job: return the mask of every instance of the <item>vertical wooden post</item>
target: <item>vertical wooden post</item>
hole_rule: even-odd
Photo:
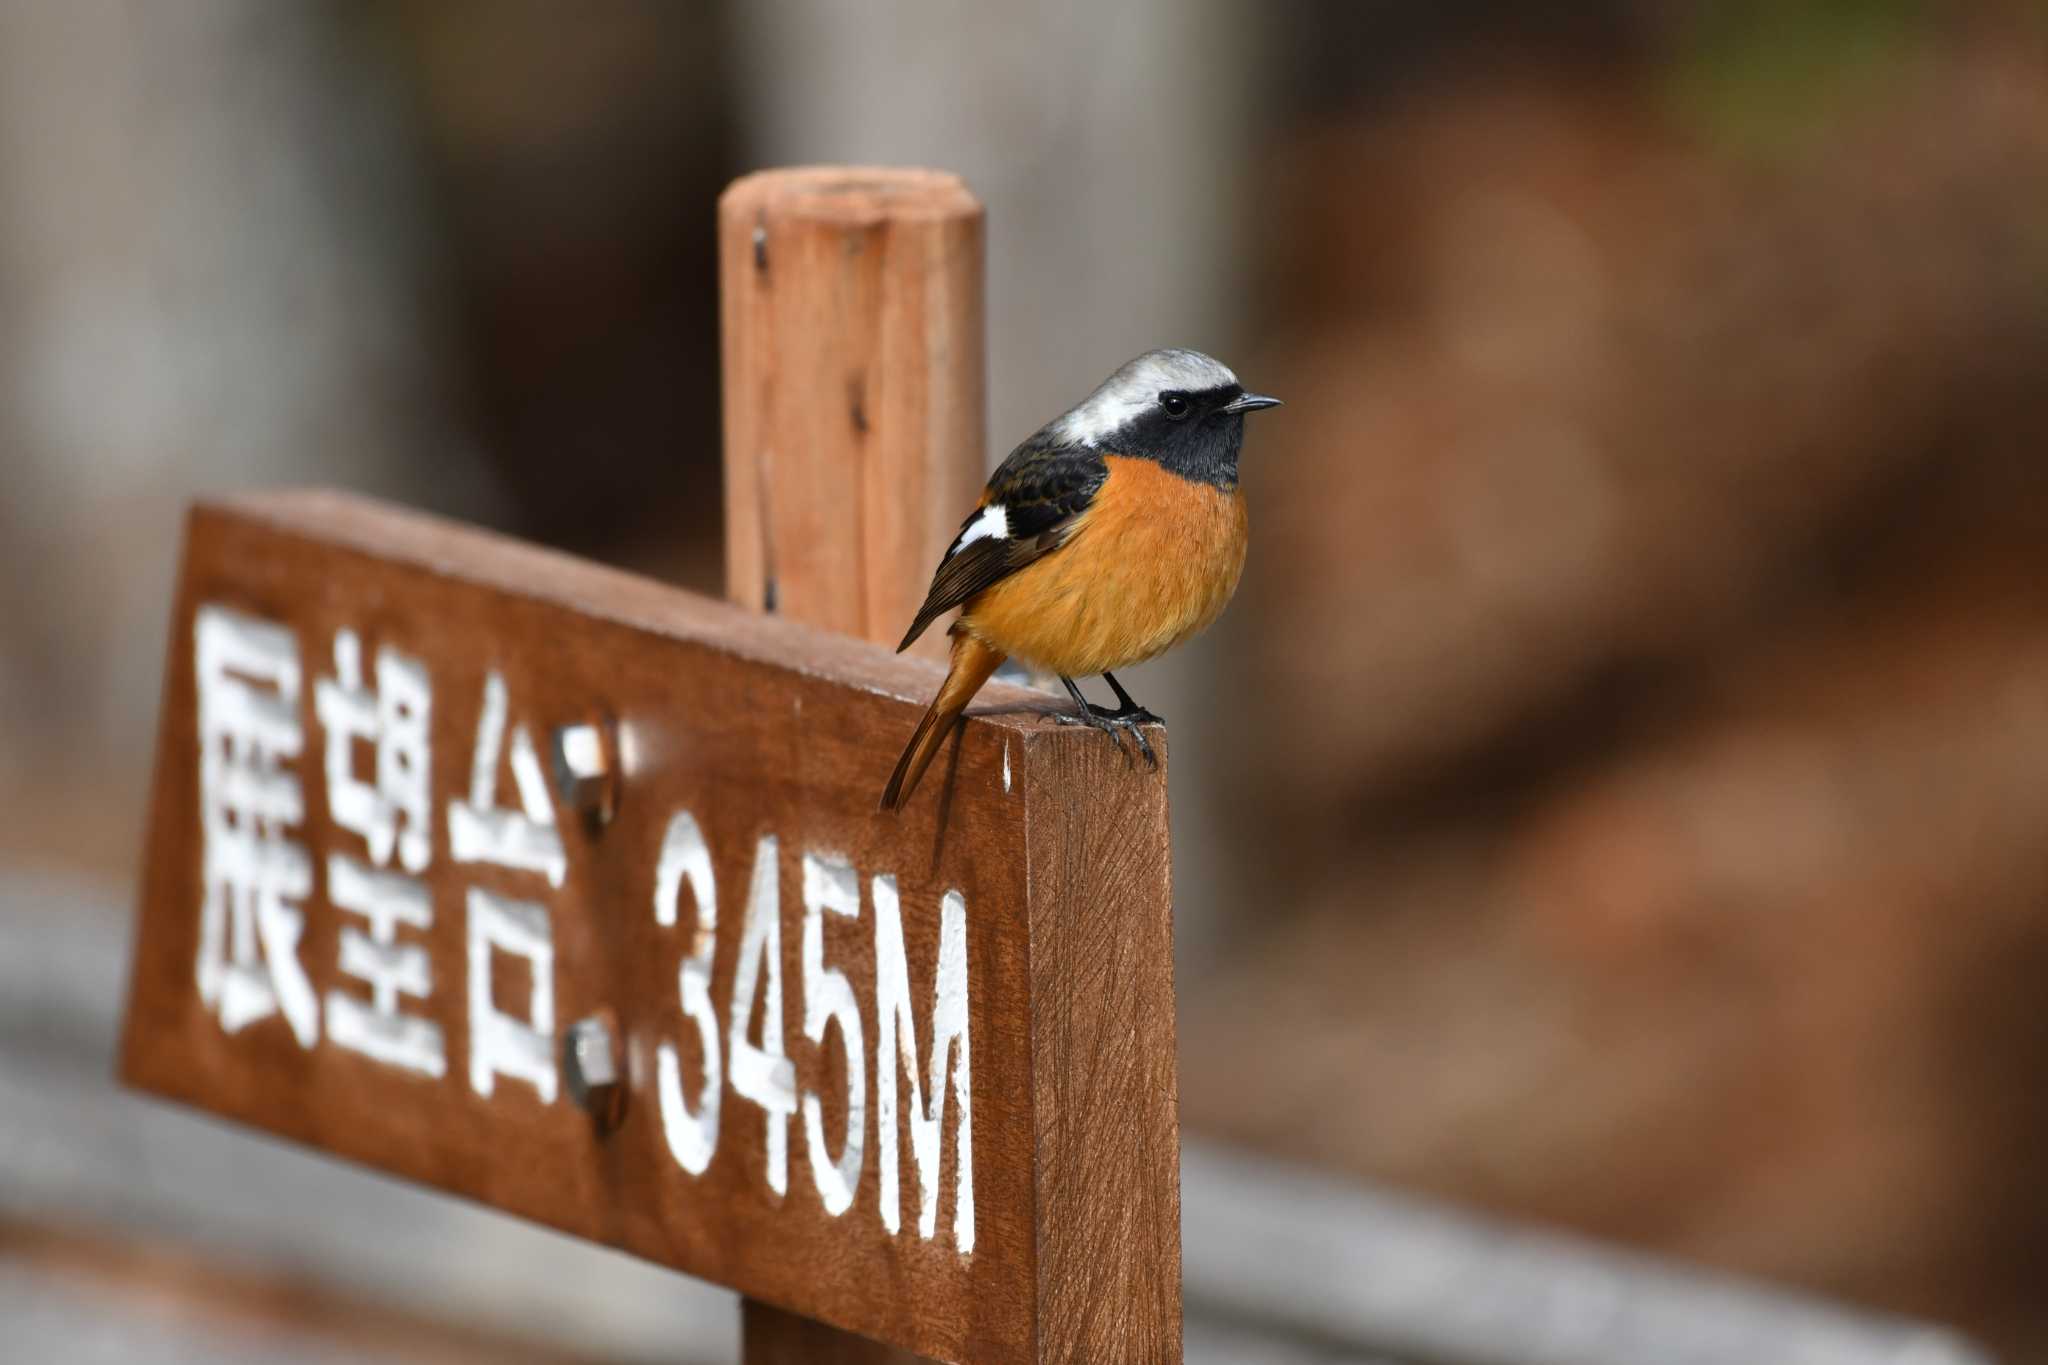
[[[719,204],[723,335],[727,596],[737,603],[894,646],[919,606],[933,565],[978,495],[984,476],[984,211],[957,176],[936,171],[824,167],[761,172],[735,181]],[[934,631],[926,652],[943,654],[944,635]]]
[[[759,172],[736,181],[720,199],[727,596],[736,603],[893,646],[915,614],[937,558],[974,502],[984,478],[984,220],[981,205],[957,176],[924,169],[820,167]],[[749,1299],[743,1305],[743,1365],[884,1365],[921,1359]],[[920,652],[943,654],[944,633],[931,632]]]

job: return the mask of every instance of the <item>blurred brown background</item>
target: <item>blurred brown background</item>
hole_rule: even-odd
[[[1246,457],[1255,546],[1241,597],[1214,637],[1131,684],[1174,722],[1183,1106],[1189,1130],[1368,1180],[1958,1326],[2014,1362],[2048,1358],[2048,614],[2048,7],[2031,0],[1675,0],[1060,4],[963,10],[932,4],[192,0],[174,5],[0,1],[0,911],[22,975],[59,922],[120,954],[181,504],[196,491],[315,480],[366,489],[715,590],[720,560],[713,199],[743,169],[793,161],[924,162],[963,172],[990,209],[991,450],[999,454],[1127,356],[1159,343],[1210,349],[1290,406],[1258,423]],[[127,1284],[213,1281],[174,1218],[141,1256],[122,1221],[51,1214],[18,1106],[0,1110],[0,1254]],[[404,1359],[508,1359],[520,1348],[404,1308],[384,1325]],[[21,1008],[5,1011],[9,1067],[57,1066]],[[319,1266],[293,1292],[324,1303]]]

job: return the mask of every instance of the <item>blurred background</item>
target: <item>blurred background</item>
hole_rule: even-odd
[[[988,205],[992,457],[1138,350],[1169,343],[1208,349],[1289,406],[1255,424],[1244,472],[1256,533],[1242,595],[1210,639],[1128,680],[1173,726],[1184,1122],[1245,1183],[1272,1169],[1580,1248],[1826,1305],[1844,1321],[1944,1323],[2002,1361],[2048,1359],[2048,4],[2033,0],[1137,0],[1113,6],[486,0],[0,0],[0,1312],[56,1359],[728,1360],[730,1302],[679,1280],[118,1094],[108,1078],[181,508],[196,492],[321,481],[378,493],[716,592],[721,568],[714,197],[748,168],[809,161],[927,164],[961,172]],[[1390,1338],[1217,1297],[1195,1234],[1234,1215],[1189,1169],[1191,1359],[1575,1360]],[[1699,1360],[1955,1360],[1925,1342],[1895,1355],[1798,1354],[1766,1344]]]

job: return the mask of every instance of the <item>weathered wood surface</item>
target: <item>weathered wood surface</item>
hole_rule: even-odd
[[[130,1082],[732,1287],[780,1308],[945,1361],[1157,1361],[1179,1356],[1179,1246],[1164,774],[1127,766],[1097,734],[1047,724],[1040,694],[991,687],[916,805],[899,817],[875,812],[875,791],[938,675],[934,666],[498,538],[338,494],[280,494],[196,509],[177,590],[123,1069]],[[364,938],[371,922],[334,904],[333,858],[376,861],[377,847],[337,821],[317,692],[337,674],[341,636],[352,632],[366,677],[387,650],[416,662],[431,685],[422,883],[431,923],[398,925],[386,946],[424,948],[427,991],[396,996],[398,1010],[439,1030],[441,1075],[351,1051],[327,1028],[336,995],[372,1001],[366,982],[342,971],[345,930]],[[197,625],[203,607],[274,623],[285,631],[298,676],[267,684],[270,719],[299,737],[275,767],[295,782],[301,810],[272,833],[303,851],[307,885],[279,902],[299,919],[296,944],[255,922],[217,950],[274,988],[283,960],[295,963],[320,1010],[228,1011],[227,995],[199,988],[209,835],[203,824]],[[947,1068],[930,1239],[924,1236],[908,1069],[896,1065],[897,1230],[883,1223],[876,877],[897,888],[918,1085],[929,1104],[943,897],[957,891],[963,913],[973,1219],[959,1226],[958,1107]],[[516,729],[545,753],[554,727],[613,715],[624,765],[616,818],[600,827],[541,797],[561,847],[559,875],[455,858],[452,808],[480,796],[520,815]],[[619,1018],[627,1096],[621,1125],[603,1134],[560,1085],[494,1072],[485,1096],[474,1067],[504,1021],[471,1027],[478,998],[511,1021],[559,1031],[605,1006]],[[734,1028],[730,1016],[749,904],[776,896],[785,1098],[798,1101],[782,1119],[734,1089],[733,1038],[766,1048],[770,969],[757,960],[757,1006]],[[723,1063],[714,1147],[698,1175],[677,1154],[703,1099],[704,1049],[678,988],[692,952],[708,964],[710,1034]],[[487,946],[477,967],[475,890],[541,908],[552,1019],[537,1017],[534,959]],[[678,810],[695,818],[715,877],[716,931],[705,937],[689,890],[658,908],[655,872]],[[845,974],[868,1102],[851,1129],[845,1020],[806,1029],[819,964]],[[858,890],[857,912],[819,914],[821,956],[806,972],[806,854]],[[480,780],[471,768],[491,674],[506,697],[501,751]],[[852,1131],[864,1137],[850,1208],[830,1212],[823,1191]],[[363,742],[340,748],[342,768],[368,782],[380,754]],[[802,1097],[816,1095],[824,1161],[813,1163]],[[663,1051],[673,1056],[681,1109],[663,1113]],[[783,1193],[775,1191],[768,1132],[786,1129]],[[765,884],[751,874],[770,835]],[[394,847],[415,829],[401,811]]]
[[[1163,805],[1144,783],[1130,782],[1126,759],[1110,744],[1040,746],[1029,751],[1025,790],[1090,799],[1050,821],[1031,820],[1028,829],[1033,992],[1032,1033],[1040,1358],[1049,1361],[1178,1361],[1181,1357],[1181,1265],[1178,1098],[1168,836]],[[1106,905],[1149,906],[1138,913],[1104,914]],[[1164,734],[1155,730],[1163,776],[1165,768]]]
[[[728,595],[739,603],[893,645],[912,619],[940,554],[977,498],[984,478],[984,223],[981,205],[953,174],[895,168],[821,167],[758,173],[735,181],[720,202]],[[945,640],[937,632],[917,649],[933,658],[944,654]]]

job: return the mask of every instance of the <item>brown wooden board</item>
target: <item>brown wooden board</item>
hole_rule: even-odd
[[[1165,777],[1124,763],[1102,734],[1047,724],[1041,694],[992,686],[909,812],[877,813],[876,791],[939,675],[935,666],[478,532],[334,493],[269,494],[194,509],[173,614],[123,1068],[130,1083],[698,1275],[794,1313],[946,1361],[1166,1360],[1179,1358],[1178,1197]],[[931,1103],[939,979],[963,983],[965,1048],[948,1054],[930,1215],[923,1213],[909,1068],[894,1063],[897,1227],[884,1223],[885,1075],[877,974],[898,921],[918,1091]],[[604,824],[570,809],[547,773],[557,726],[614,720],[617,812]],[[612,1128],[573,1101],[561,1034],[590,1015],[616,1021],[624,1106]],[[756,998],[739,1040],[769,1054],[770,952],[744,952],[749,907],[779,969],[783,1065],[735,1050],[732,1004],[744,960],[753,961]],[[961,1224],[959,1058],[967,1055],[972,1219]],[[841,1212],[826,1205],[851,1130],[864,1149]],[[703,1124],[706,1031],[720,1060],[716,1125]],[[949,896],[960,928],[951,975],[939,966]],[[709,868],[717,925],[708,935],[693,891]],[[775,1192],[770,1133],[786,1130],[782,1193]],[[806,1097],[814,1096],[826,1171],[812,1157]],[[849,1082],[859,1073],[867,1102],[849,1128]],[[846,1019],[858,1018],[860,1065],[848,1061]],[[778,1118],[743,1089],[791,1108]],[[666,849],[671,897],[656,896]]]

